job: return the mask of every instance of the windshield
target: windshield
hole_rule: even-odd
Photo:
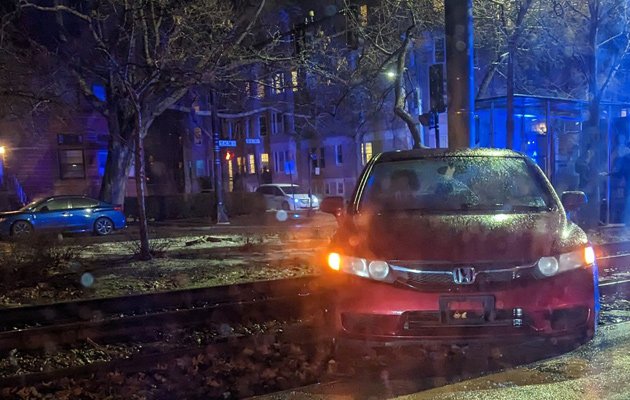
[[[18,211],[22,211],[22,212],[31,210],[43,201],[43,199],[39,199],[31,202],[18,210]]]
[[[483,157],[449,157],[447,158],[431,158],[379,163],[375,165],[368,179],[360,200],[360,209],[373,209],[379,211],[404,211],[416,210],[430,212],[516,212],[549,210],[553,204],[552,197],[537,172],[522,159],[503,157],[499,158]]]
[[[296,185],[292,186],[285,186],[281,187],[281,189],[284,193],[288,195],[303,194],[305,193],[303,189]]]

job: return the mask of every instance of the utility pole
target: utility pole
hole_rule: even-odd
[[[474,124],[474,101],[473,46],[472,0],[445,0],[446,65],[447,69],[447,85],[448,143],[449,149],[470,148],[472,143]]]
[[[211,125],[213,141],[214,169],[213,173],[214,177],[214,182],[216,202],[217,224],[229,224],[229,221],[224,202],[223,181],[221,158],[221,150],[219,144],[220,137],[219,132],[219,124],[217,102],[217,97],[214,88],[210,90],[212,116],[211,117]]]

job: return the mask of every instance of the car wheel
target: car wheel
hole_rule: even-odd
[[[290,210],[290,206],[288,202],[284,201],[286,202],[283,202],[281,207],[282,207],[283,210],[288,211]]]
[[[19,220],[21,221],[16,221],[11,227],[11,235],[17,237],[21,237],[29,235],[32,233],[33,229],[32,225],[27,221]]]
[[[104,217],[100,217],[95,221],[94,226],[94,231],[97,235],[102,236],[109,235],[112,231],[113,233],[114,227],[113,222],[108,218]]]

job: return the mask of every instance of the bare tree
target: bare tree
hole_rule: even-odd
[[[266,49],[274,46],[276,41],[271,40],[264,48],[252,46],[255,32],[260,34],[259,17],[267,5],[265,0],[260,0],[254,5],[244,2],[226,2],[218,0],[196,0],[184,2],[173,0],[101,0],[90,2],[19,0],[19,6],[24,13],[23,18],[42,18],[53,14],[57,23],[56,40],[44,43],[52,56],[66,67],[91,104],[107,117],[110,136],[108,156],[100,196],[104,200],[122,204],[132,156],[135,160],[136,184],[140,222],[142,258],[150,258],[144,200],[145,182],[143,141],[156,117],[180,100],[191,87],[201,84],[217,87],[236,77],[249,65],[273,60]],[[99,98],[93,91],[92,83],[100,83],[105,87],[106,99]]]

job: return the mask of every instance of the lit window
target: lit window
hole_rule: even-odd
[[[292,70],[291,73],[292,90],[295,92],[298,90],[298,73],[296,70]]]
[[[360,6],[359,11],[359,24],[364,27],[367,26],[368,20],[368,8],[367,4],[364,4]]]
[[[273,76],[272,83],[273,90],[275,94],[279,94],[283,92],[284,90],[284,83],[285,85],[284,78],[284,74],[282,73],[277,73]]]
[[[263,84],[262,83],[258,83],[257,86],[257,90],[256,97],[260,99],[264,98],[265,96],[265,88]]]
[[[231,193],[234,189],[234,177],[233,164],[231,160],[229,160],[227,161],[228,171],[228,189]]]
[[[361,143],[361,148],[362,160],[363,164],[366,164],[372,157],[373,153],[373,149],[372,142]]]
[[[238,171],[243,171],[243,157],[237,157],[237,161]]]
[[[262,153],[261,156],[261,162],[263,163],[267,163],[269,162],[269,158],[268,153]]]
[[[59,155],[60,175],[61,179],[85,178],[84,157],[84,153],[82,149],[77,149],[75,150],[60,150]]]
[[[254,154],[249,154],[248,157],[249,172],[252,174],[254,174],[256,173],[256,169],[255,156]]]

